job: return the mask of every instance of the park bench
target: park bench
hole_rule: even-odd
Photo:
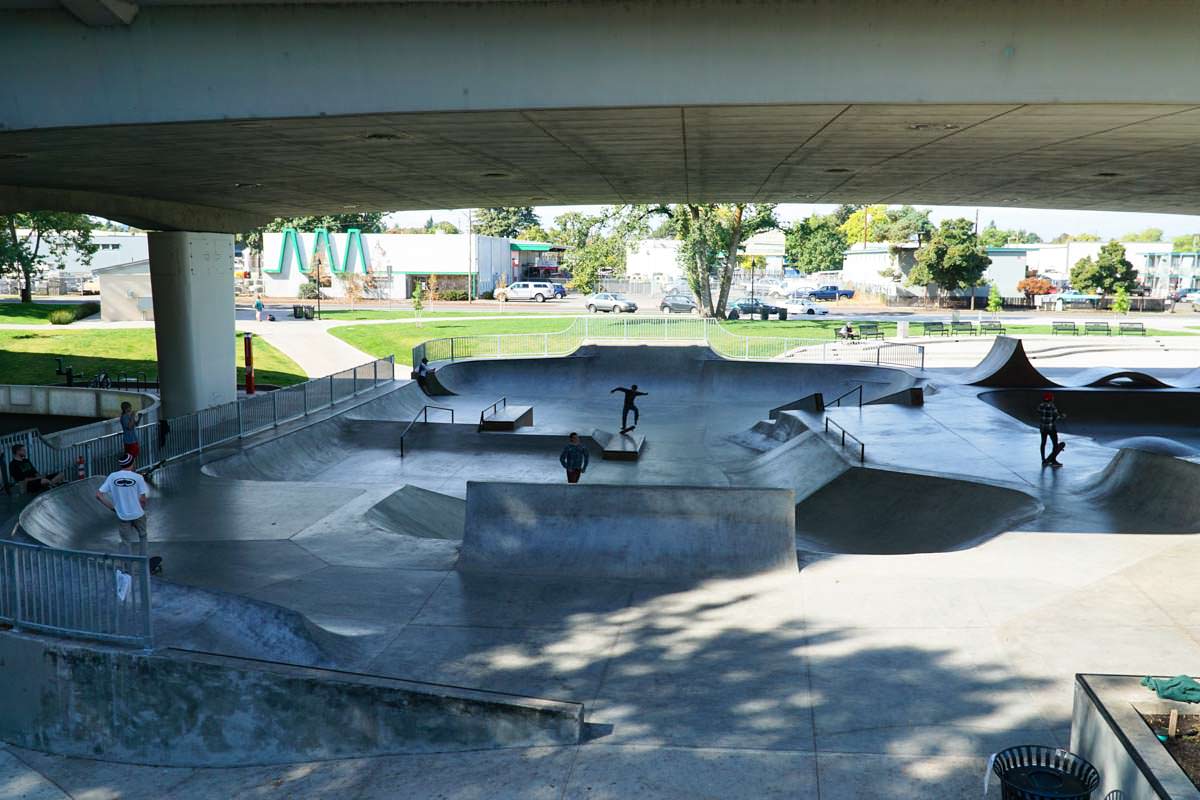
[[[1103,333],[1105,335],[1111,335],[1111,328],[1108,322],[1085,322],[1084,331],[1084,335]]]
[[[998,321],[981,321],[979,327],[979,334],[991,334],[1002,335],[1006,333],[1005,327]]]
[[[951,331],[956,334],[961,333],[967,333],[972,335],[976,335],[976,329],[974,323],[970,322],[960,322],[951,322]]]
[[[1118,335],[1134,334],[1144,336],[1146,333],[1144,324],[1141,322],[1119,322]]]
[[[1072,335],[1077,335],[1078,332],[1076,323],[1072,321],[1054,321],[1052,324],[1052,334],[1056,335],[1060,333],[1068,333]]]
[[[946,336],[949,333],[944,323],[940,321],[922,322],[924,332],[925,336],[938,335]]]
[[[860,338],[866,339],[870,338],[883,339],[883,334],[879,327],[878,323],[874,322],[863,322],[859,324],[857,332]]]

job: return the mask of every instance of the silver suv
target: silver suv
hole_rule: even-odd
[[[553,284],[547,281],[521,281],[510,284],[507,288],[496,291],[495,298],[503,302],[510,300],[533,300],[537,302],[544,302],[555,297],[555,292]]]

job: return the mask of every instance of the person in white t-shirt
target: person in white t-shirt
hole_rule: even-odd
[[[110,474],[98,489],[96,497],[99,502],[116,513],[118,520],[118,530],[122,544],[122,552],[130,553],[134,543],[138,545],[135,555],[146,556],[148,538],[146,521],[147,487],[145,480],[134,468],[135,460],[133,454],[125,453],[118,462],[120,469]]]

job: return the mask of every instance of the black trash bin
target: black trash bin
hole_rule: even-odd
[[[995,755],[992,770],[1000,780],[1003,800],[1088,800],[1100,782],[1100,775],[1093,765],[1080,757],[1063,749],[1034,745],[1023,745],[1006,749]]]
[[[778,319],[781,321],[786,321],[788,318],[788,312],[786,308],[780,308],[778,315]]]
[[[730,309],[727,313],[726,318],[729,320],[739,320],[739,312],[735,309]]]
[[[764,321],[769,319],[769,313],[766,309],[762,309],[759,313],[760,320]]]
[[[296,319],[303,319],[304,314],[302,306],[298,304],[294,304],[292,308],[293,317]]]
[[[303,315],[304,319],[309,320],[313,320],[315,317],[315,310],[313,306],[305,305],[303,308]]]

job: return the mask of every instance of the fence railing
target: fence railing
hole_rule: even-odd
[[[825,421],[825,433],[829,435],[831,426],[836,429],[835,436],[840,435],[840,445],[844,450],[847,446],[847,439],[849,439],[858,446],[860,464],[865,463],[865,446],[862,441],[850,433],[843,427],[826,416]]]
[[[451,362],[464,359],[567,356],[588,341],[678,341],[703,342],[723,357],[741,360],[768,360],[786,356],[791,360],[822,362],[847,360],[924,368],[924,346],[888,343],[872,349],[860,343],[837,342],[833,339],[772,336],[749,336],[732,333],[715,319],[685,316],[645,317],[587,317],[578,317],[563,331],[547,333],[479,335],[427,340],[413,348],[412,355],[414,365],[426,358],[431,362]],[[902,349],[879,351],[892,346]]]
[[[151,467],[253,434],[334,406],[395,377],[394,355],[343,371],[270,392],[264,392],[197,412],[139,426],[140,467]],[[123,434],[118,432],[60,447],[44,440],[35,428],[0,436],[0,448],[7,456],[14,444],[25,444],[31,461],[43,476],[61,472],[68,481],[112,472],[124,449]]]
[[[149,566],[147,557],[60,549],[0,539],[0,619],[19,629],[147,647],[152,645]]]

